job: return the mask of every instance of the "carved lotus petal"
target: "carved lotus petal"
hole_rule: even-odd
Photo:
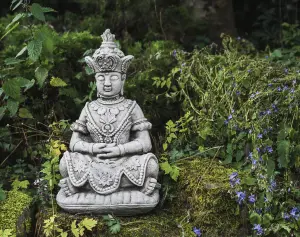
[[[110,114],[111,113],[115,115],[119,114],[119,110],[116,108],[111,108],[110,110]]]
[[[102,107],[98,109],[97,112],[99,115],[103,115],[107,110],[106,108]]]

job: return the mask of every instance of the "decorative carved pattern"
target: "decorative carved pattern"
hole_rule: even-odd
[[[88,65],[93,71],[94,73],[101,72],[114,71],[126,74],[128,68],[131,62],[134,57],[131,55],[125,56],[123,52],[119,48],[115,41],[115,35],[111,34],[109,29],[102,34],[103,41],[99,49],[96,50],[92,57],[89,56],[85,57],[85,60]]]

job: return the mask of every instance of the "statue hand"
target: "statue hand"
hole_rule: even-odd
[[[105,143],[95,143],[93,146],[93,153],[97,154],[102,153],[103,148],[104,148],[108,145]]]
[[[108,147],[104,148],[101,150],[101,154],[99,154],[98,153],[97,158],[111,158],[120,156],[121,153],[119,148],[116,146],[112,147]]]

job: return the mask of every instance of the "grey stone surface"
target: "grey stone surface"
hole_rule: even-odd
[[[60,182],[61,189],[56,197],[58,205],[68,212],[77,213],[95,213],[99,214],[112,213],[116,215],[130,215],[148,212],[157,205],[159,198],[157,178],[159,169],[157,159],[154,154],[150,153],[152,147],[149,132],[152,125],[145,117],[139,105],[135,101],[123,98],[123,89],[126,78],[126,73],[133,56],[125,56],[115,43],[115,36],[108,29],[102,34],[103,41],[101,47],[95,51],[92,57],[85,58],[88,65],[95,73],[98,99],[85,105],[78,119],[70,126],[73,132],[70,143],[70,151],[66,151],[60,163],[60,171],[63,178]]]

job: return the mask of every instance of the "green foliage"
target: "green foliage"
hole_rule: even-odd
[[[104,220],[106,224],[109,228],[110,233],[115,234],[119,232],[120,232],[121,228],[121,226],[119,220],[117,219],[113,216],[109,214],[110,215],[103,216],[103,220]]]
[[[30,216],[23,216],[26,210],[28,211],[32,201],[32,198],[28,195],[16,189],[11,190],[7,194],[7,199],[3,202],[0,203],[0,230],[4,231],[7,235],[9,233],[13,236],[20,232],[24,235],[26,231],[28,234],[30,230],[30,226],[24,224],[27,223],[31,223]],[[23,234],[21,230],[25,232]]]
[[[7,237],[12,236],[12,229],[6,229],[4,230],[0,230],[0,236],[3,237]]]

